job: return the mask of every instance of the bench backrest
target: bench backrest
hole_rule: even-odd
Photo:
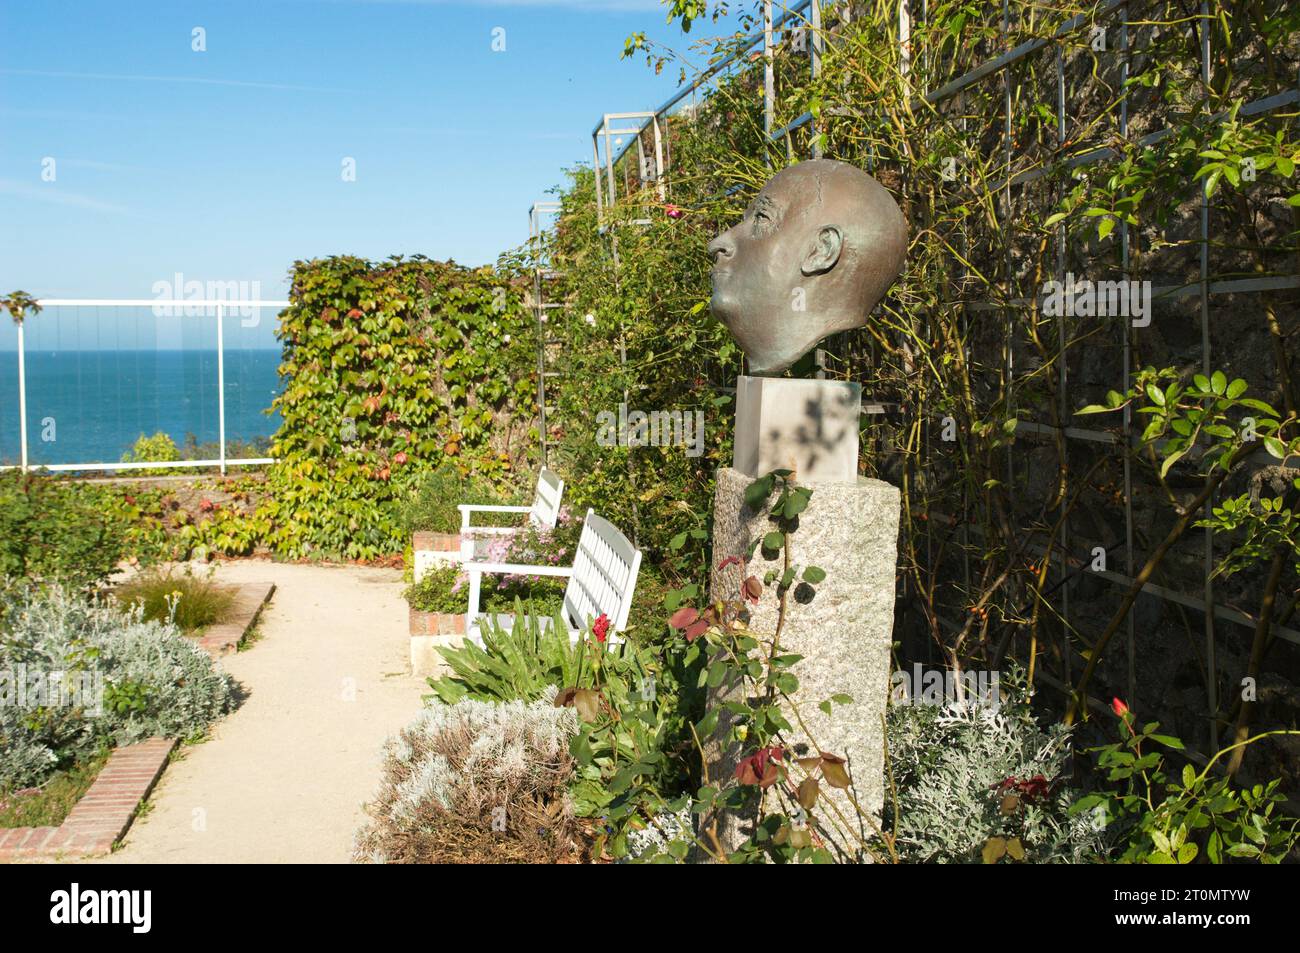
[[[533,525],[541,529],[552,529],[556,524],[560,510],[564,486],[564,481],[555,473],[544,466],[540,472],[529,518]]]
[[[573,565],[573,571],[564,596],[564,612],[571,624],[580,629],[603,613],[609,618],[612,631],[619,632],[626,628],[642,554],[615,526],[589,509],[585,519]]]

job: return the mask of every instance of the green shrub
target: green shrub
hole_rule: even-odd
[[[1082,797],[1072,810],[1078,815],[1093,817],[1106,831],[1107,860],[1120,863],[1186,864],[1196,862],[1224,863],[1234,860],[1268,864],[1279,864],[1300,841],[1300,821],[1283,816],[1281,809],[1287,799],[1277,778],[1265,785],[1237,788],[1230,777],[1215,774],[1213,768],[1225,754],[1268,735],[1294,732],[1268,732],[1217,753],[1200,771],[1186,763],[1176,778],[1167,777],[1165,751],[1179,752],[1185,748],[1180,738],[1158,734],[1159,723],[1149,722],[1139,730],[1130,711],[1116,702],[1123,726],[1120,741],[1092,750],[1112,787]]]
[[[235,689],[230,677],[218,670],[209,656],[170,624],[142,620],[138,610],[124,612],[111,603],[96,603],[57,587],[8,594],[0,640],[0,677],[5,678],[4,692],[13,695],[20,672],[31,686],[34,676],[48,685],[61,678],[65,686],[83,688],[64,703],[50,695],[19,704],[10,696],[0,708],[0,791],[34,784],[106,746],[128,744],[154,736],[195,739],[234,705]]]
[[[566,627],[558,616],[544,624],[538,617],[527,612],[522,602],[516,602],[512,628],[508,632],[492,617],[482,629],[484,648],[467,640],[461,647],[439,649],[454,674],[427,681],[435,697],[446,704],[454,704],[466,698],[483,701],[536,700],[554,688],[577,684],[581,673],[581,647],[570,643]]]
[[[405,534],[423,531],[442,533],[458,533],[461,526],[461,515],[457,504],[468,503],[488,505],[508,504],[516,501],[500,493],[490,480],[473,474],[465,475],[454,465],[447,462],[416,478],[411,496],[398,507],[398,520]],[[479,525],[495,525],[485,520],[493,514],[474,514]]]
[[[1030,863],[1079,862],[1094,856],[1101,842],[1089,818],[1068,814],[1076,795],[1065,782],[1070,751],[1070,731],[1060,724],[1041,730],[1025,702],[1010,699],[1003,679],[1003,701],[998,707],[967,701],[942,706],[925,704],[891,704],[887,713],[887,736],[892,782],[883,812],[885,830],[896,836],[894,846],[900,861],[923,863],[972,863],[1022,859]]]
[[[454,614],[467,612],[467,588],[464,584],[459,566],[454,564],[431,567],[419,582],[413,583],[404,590],[403,596],[414,609],[425,612]]]
[[[124,553],[124,525],[98,504],[96,496],[83,494],[78,486],[64,478],[12,470],[0,472],[0,575],[10,580],[58,583],[80,589],[100,583],[112,575]]]
[[[555,706],[548,698],[532,702],[517,701],[490,703],[469,700],[453,705],[432,704],[384,748],[383,778],[378,795],[367,811],[373,820],[357,833],[353,859],[370,863],[552,862],[579,859],[584,851],[567,788],[573,767],[568,744],[577,724],[573,710]]]
[[[130,450],[121,456],[121,462],[156,462],[179,461],[183,458],[180,450],[170,436],[164,432],[160,431],[150,436],[141,433]],[[181,469],[162,468],[148,471],[152,475],[162,475],[181,472]]]
[[[224,620],[235,602],[233,591],[213,583],[210,572],[206,578],[196,577],[187,566],[185,571],[178,573],[173,568],[148,570],[118,587],[112,595],[124,607],[140,606],[144,620],[173,623],[186,633],[192,633]]]
[[[578,728],[570,749],[576,764],[571,791],[575,810],[581,816],[602,819],[594,850],[617,857],[682,857],[689,838],[677,836],[690,829],[681,819],[680,807],[669,803],[686,789],[694,764],[689,740],[691,695],[684,690],[684,674],[677,659],[628,641],[609,647],[596,641],[589,630],[573,644],[558,617],[547,627],[517,611],[513,628],[507,632],[492,620],[484,633],[484,648],[467,642],[461,647],[440,650],[454,674],[429,681],[435,698],[452,705],[465,699],[492,701],[549,699],[557,688],[563,690],[558,702],[578,711]]]

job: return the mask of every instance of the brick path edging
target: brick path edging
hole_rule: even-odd
[[[61,856],[76,857],[108,853],[131,825],[136,808],[150,792],[164,768],[178,740],[154,737],[130,746],[116,748],[95,780],[59,827],[31,827],[0,829],[0,862],[24,859],[54,859]]]
[[[236,650],[240,642],[255,623],[261,611],[275,591],[275,584],[270,582],[257,582],[235,585],[235,602],[227,621],[208,627],[199,640],[199,645],[214,659]]]

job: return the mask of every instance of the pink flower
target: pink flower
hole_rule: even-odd
[[[683,217],[685,213],[675,205],[669,204],[665,206],[665,212],[668,217],[674,219],[679,219]]]

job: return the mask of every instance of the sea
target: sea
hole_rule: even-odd
[[[29,347],[26,352],[28,458],[31,465],[118,462],[140,436],[167,433],[187,457],[200,450],[214,458],[219,435],[218,356],[216,349],[80,350],[40,350]],[[227,456],[244,448],[264,457],[268,439],[278,429],[280,418],[269,407],[282,386],[276,371],[282,355],[278,349],[226,349],[224,367]],[[0,463],[12,464],[20,461],[20,420],[17,352],[0,350]]]

